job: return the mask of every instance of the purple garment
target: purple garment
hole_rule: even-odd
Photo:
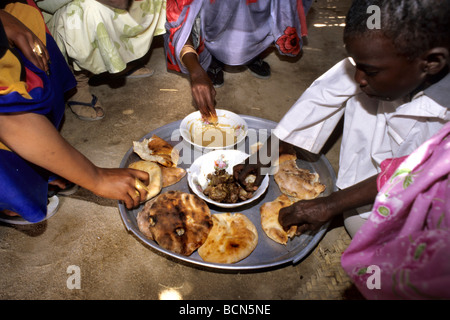
[[[168,20],[166,24],[165,47],[168,58],[168,68],[175,71],[187,72],[179,59],[179,54],[190,35],[194,30],[194,44],[199,54],[199,61],[205,69],[209,66],[212,55],[223,63],[230,65],[245,65],[274,43],[281,54],[294,56],[298,54],[302,45],[302,37],[306,32],[306,24],[303,19],[311,5],[312,0],[222,0],[204,0],[182,1],[176,5],[169,0],[167,6]]]
[[[363,295],[369,299],[427,299],[450,298],[450,182],[449,178],[450,166],[450,123],[447,123],[437,134],[423,144],[403,161],[379,191],[369,220],[364,224],[354,237],[350,245],[343,255],[341,261],[343,267]],[[378,281],[379,289],[375,286]]]

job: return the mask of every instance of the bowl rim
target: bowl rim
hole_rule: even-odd
[[[201,117],[200,111],[196,111],[191,113],[184,117],[180,123],[179,129],[181,137],[187,142],[197,148],[208,150],[222,150],[231,148],[240,143],[244,140],[248,133],[248,125],[244,118],[238,114],[234,112],[224,109],[216,109],[216,114],[217,112],[218,117],[224,114],[230,114],[237,117],[243,123],[242,130],[243,134],[240,134],[234,143],[229,145],[218,147],[213,147],[203,146],[195,143],[190,139],[190,135],[187,126],[188,119],[196,117]]]
[[[198,189],[194,181],[193,173],[191,169],[196,163],[203,161],[204,157],[211,154],[220,154],[224,152],[227,153],[236,153],[236,152],[244,154],[247,156],[245,159],[251,155],[239,150],[215,150],[204,154],[196,159],[187,170],[187,180],[188,184],[192,191],[202,199],[209,203],[222,208],[234,208],[242,206],[250,203],[256,200],[262,196],[267,189],[269,185],[269,176],[270,175],[266,174],[258,189],[256,190],[254,195],[250,199],[243,201],[235,203],[222,203],[215,201],[211,199]],[[258,196],[255,194],[259,192]]]

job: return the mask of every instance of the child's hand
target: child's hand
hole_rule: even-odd
[[[99,175],[98,182],[93,191],[97,195],[105,198],[114,199],[123,201],[128,210],[137,207],[138,207],[141,202],[145,201],[147,192],[144,188],[140,187],[136,181],[136,179],[140,180],[146,185],[148,185],[149,179],[148,173],[139,170],[131,169],[124,169],[114,168],[110,169],[104,168],[98,168]]]
[[[261,173],[261,164],[253,164],[244,163],[233,166],[233,177],[245,190],[249,192],[257,190],[261,183],[264,177]],[[254,175],[256,177],[254,181],[252,181],[251,186],[253,190],[248,190],[249,186],[245,179],[250,175]]]
[[[308,230],[317,230],[334,216],[334,214],[328,205],[331,200],[326,197],[322,197],[310,200],[302,200],[295,203],[288,207],[280,209],[279,214],[279,221],[283,228],[287,230],[294,225],[298,226],[298,232],[304,232]]]

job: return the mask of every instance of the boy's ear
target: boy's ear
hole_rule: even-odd
[[[424,72],[425,72],[431,75],[434,75],[440,72],[443,68],[447,66],[449,59],[449,50],[444,47],[436,47],[429,50],[423,55],[424,65]]]

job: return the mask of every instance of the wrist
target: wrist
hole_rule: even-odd
[[[208,77],[206,72],[203,68],[198,62],[199,61],[194,61],[194,63],[189,63],[188,62],[187,67],[191,81],[194,81],[200,78]]]
[[[87,175],[86,176],[87,180],[86,178],[83,182],[78,183],[80,186],[96,194],[98,194],[98,192],[100,188],[103,183],[103,179],[102,168],[98,167],[94,165],[89,171],[86,171]]]
[[[328,198],[326,202],[328,208],[327,212],[331,213],[330,214],[330,218],[331,218],[339,214],[340,214],[349,209],[345,204],[345,200],[344,200],[342,195],[341,195],[340,191],[336,191],[331,194],[326,198]]]
[[[193,45],[187,44],[185,44],[181,50],[179,56],[180,61],[183,65],[183,66],[187,67],[189,61],[192,60],[190,61],[194,60],[198,62],[198,54]]]

